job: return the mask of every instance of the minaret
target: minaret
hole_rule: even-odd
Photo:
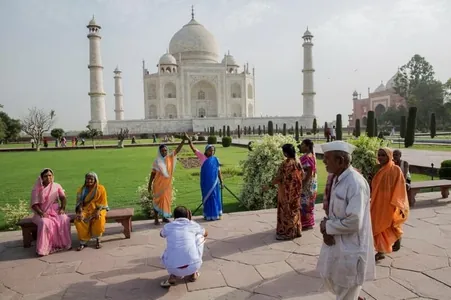
[[[313,76],[314,74],[312,53],[312,49],[313,45],[312,41],[313,35],[309,32],[308,27],[302,38],[304,41],[303,45],[304,51],[304,67],[302,71],[303,73],[303,117],[315,118],[315,106],[314,99],[315,95],[314,86],[314,80]]]
[[[124,120],[123,100],[122,85],[122,80],[121,73],[122,73],[117,66],[114,71],[115,77],[114,75],[115,85],[115,95],[114,93],[115,101],[115,120]]]
[[[105,103],[105,95],[103,81],[103,69],[100,48],[100,42],[101,38],[100,33],[101,26],[97,25],[94,16],[93,17],[87,26],[89,32],[87,36],[89,40],[89,63],[88,68],[90,71],[90,90],[89,94],[90,98],[91,115],[91,119],[89,123],[92,127],[105,133],[107,122]]]

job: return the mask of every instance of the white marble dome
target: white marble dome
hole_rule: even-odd
[[[175,57],[169,53],[165,53],[159,60],[159,65],[176,65],[177,63]]]
[[[169,51],[174,57],[178,58],[181,53],[181,61],[187,61],[208,62],[217,63],[218,61],[219,48],[215,38],[206,28],[194,19],[192,19],[189,23],[183,26],[179,31],[175,33],[170,42],[169,47]]]
[[[227,66],[239,66],[235,59],[232,55],[228,54],[226,54],[223,59],[222,62],[224,65],[227,61]]]
[[[386,90],[385,86],[382,82],[374,91],[375,93],[377,92],[381,92]]]

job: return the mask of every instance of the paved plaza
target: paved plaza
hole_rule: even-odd
[[[159,258],[165,246],[164,240],[159,237],[159,229],[150,220],[134,222],[134,231],[130,240],[123,239],[120,225],[109,224],[102,249],[87,248],[81,252],[71,251],[58,253],[38,259],[34,253],[34,247],[27,249],[22,248],[20,232],[0,232],[0,300],[47,299],[172,299],[268,300],[279,299],[334,299],[332,295],[325,291],[315,269],[322,241],[318,226],[312,231],[304,232],[302,237],[293,241],[275,241],[276,210],[261,211],[226,214],[222,221],[208,223],[198,220],[209,232],[204,255],[204,263],[199,280],[194,283],[181,282],[168,290],[161,288],[158,284],[167,277],[166,271],[161,267]],[[399,252],[390,255],[377,266],[377,281],[365,283],[362,295],[370,299],[451,299],[451,204],[444,200],[423,200],[440,198],[439,193],[418,194],[418,207],[412,210],[409,221],[405,227],[403,246]],[[324,215],[320,205],[317,205],[317,220],[321,219]]]

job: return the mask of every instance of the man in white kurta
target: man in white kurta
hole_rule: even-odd
[[[351,156],[354,146],[341,141],[336,141],[321,145],[324,155],[324,161],[327,171],[335,175],[331,190],[328,217],[321,222],[321,230],[325,242],[322,246],[317,267],[320,274],[329,290],[336,295],[336,300],[353,300],[362,299],[359,295],[364,282],[375,279],[375,267],[373,238],[370,215],[370,188],[364,177],[351,167]]]

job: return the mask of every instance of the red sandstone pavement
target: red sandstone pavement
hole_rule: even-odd
[[[71,251],[58,253],[42,258],[35,257],[34,248],[22,249],[20,232],[0,232],[0,300],[48,299],[181,299],[260,300],[283,299],[335,299],[332,295],[324,290],[315,268],[322,241],[318,228],[303,233],[303,237],[292,241],[275,241],[276,210],[259,211],[228,214],[220,221],[207,223],[200,221],[210,233],[204,253],[204,263],[199,280],[194,283],[181,282],[168,290],[160,288],[159,283],[168,276],[160,264],[159,258],[165,246],[164,240],[159,237],[159,229],[149,221],[134,222],[134,231],[130,240],[123,239],[119,225],[109,224],[102,249],[87,248],[81,252]],[[443,200],[425,200],[439,197],[438,193],[418,194],[418,207],[412,210],[409,221],[404,227],[405,233],[401,250],[389,256],[377,266],[377,280],[365,283],[362,295],[370,299],[451,299],[451,204]],[[324,216],[319,205],[316,212],[318,221]]]

